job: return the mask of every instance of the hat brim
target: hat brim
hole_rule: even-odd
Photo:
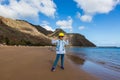
[[[61,37],[65,37],[63,36],[58,36]]]

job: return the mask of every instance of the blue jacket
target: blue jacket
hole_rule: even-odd
[[[65,45],[68,45],[69,43],[68,39],[67,41],[63,40],[59,40],[61,39],[57,40],[52,40],[52,44],[56,44],[56,54],[65,54],[66,53],[65,49]]]

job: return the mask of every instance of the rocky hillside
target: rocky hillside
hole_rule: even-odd
[[[96,45],[91,42],[84,37],[83,35],[75,33],[67,33],[61,29],[56,29],[56,31],[53,31],[55,32],[51,34],[50,37],[56,36],[57,37],[60,32],[66,33],[65,34],[66,36],[64,37],[67,37],[69,41],[71,46],[75,46],[88,47],[95,47]]]
[[[58,37],[58,34],[61,32],[65,33],[68,38],[70,42],[70,45],[73,46],[77,46],[90,47],[94,47],[95,45],[84,37],[83,35],[79,34],[71,33],[67,33],[61,29],[56,29],[54,32],[50,31],[47,30],[40,26],[36,25],[34,25],[26,21],[20,20],[14,20],[9,18],[5,18],[0,16],[0,44],[15,45],[29,45],[40,46],[51,45],[51,41],[50,38],[55,36]]]
[[[0,43],[10,45],[51,45],[51,42],[49,38],[40,32],[34,27],[28,23],[24,21],[17,20],[13,20],[8,18],[0,17]]]
[[[53,37],[56,36],[57,37],[58,36],[60,32],[62,32],[66,34],[66,32],[61,29],[56,29],[54,32],[48,35],[49,37]]]
[[[70,33],[68,34],[67,35],[67,36],[70,42],[70,45],[74,46],[78,46],[87,47],[85,46],[89,47],[93,47],[97,46],[88,40],[82,35],[74,33]]]
[[[37,30],[47,36],[49,36],[47,35],[54,33],[51,31],[49,31],[42,27],[38,25],[34,25],[34,28],[35,26]]]
[[[50,34],[54,33],[51,31],[46,30],[46,29],[39,25],[35,25],[23,20],[19,20],[19,21],[23,21],[31,25],[37,29],[40,33],[42,33],[47,36]]]

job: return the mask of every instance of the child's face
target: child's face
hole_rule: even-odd
[[[59,36],[59,39],[63,40],[63,36]]]

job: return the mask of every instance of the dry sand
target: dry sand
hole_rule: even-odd
[[[48,49],[48,47],[17,47],[4,46],[0,47],[0,80],[98,80],[98,79],[83,71],[79,69],[74,65],[70,63],[66,55],[65,58],[65,70],[61,70],[59,66],[57,68],[55,72],[51,72],[50,70],[52,66],[53,62],[55,58],[55,52]]]

